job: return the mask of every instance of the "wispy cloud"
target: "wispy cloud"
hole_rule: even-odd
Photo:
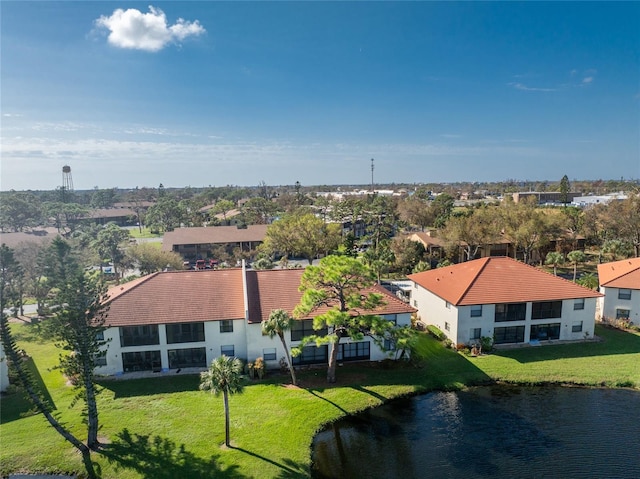
[[[553,88],[531,87],[519,82],[512,82],[508,84],[508,85],[518,90],[524,91],[547,92],[552,92],[557,91],[557,88]]]
[[[149,13],[143,13],[136,9],[117,9],[109,16],[104,15],[94,21],[97,29],[105,29],[109,31],[108,42],[114,46],[121,48],[132,49],[154,52],[161,50],[171,43],[181,41],[190,36],[196,36],[206,33],[205,28],[196,20],[192,22],[180,18],[173,25],[169,25],[165,13],[158,8],[149,5]]]

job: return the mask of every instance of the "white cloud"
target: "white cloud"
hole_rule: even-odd
[[[582,81],[583,84],[588,84],[592,83],[593,79],[593,77],[584,77]]]
[[[516,89],[524,91],[550,92],[556,91],[556,89],[554,88],[546,88],[534,87],[530,87],[518,82],[512,82],[508,84]]]
[[[193,22],[179,18],[175,24],[168,26],[166,14],[161,10],[149,5],[149,13],[143,13],[136,9],[117,9],[109,16],[102,16],[94,22],[97,27],[109,30],[108,42],[116,47],[154,52],[158,51],[170,44],[177,41],[181,41],[190,36],[197,36],[207,32],[197,19]]]

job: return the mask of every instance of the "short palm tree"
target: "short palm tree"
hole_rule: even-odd
[[[217,396],[222,392],[224,401],[225,421],[225,445],[230,448],[229,413],[228,394],[242,393],[244,387],[243,382],[243,365],[240,359],[233,357],[233,358],[222,355],[211,362],[208,370],[201,373],[200,390],[209,391]]]
[[[573,276],[573,280],[575,283],[577,275],[577,267],[578,263],[584,263],[587,259],[586,254],[582,251],[578,250],[574,250],[567,254],[567,259],[572,263],[574,267]]]
[[[272,339],[277,334],[283,345],[292,380],[293,386],[297,385],[297,381],[291,359],[290,353],[285,340],[284,332],[290,329],[292,324],[293,319],[289,316],[287,312],[281,309],[277,309],[272,311],[268,319],[262,322],[262,334],[267,335]]]
[[[558,276],[557,275],[557,269],[558,265],[564,264],[564,256],[561,252],[553,251],[547,254],[545,261],[545,265],[553,265],[554,275]]]

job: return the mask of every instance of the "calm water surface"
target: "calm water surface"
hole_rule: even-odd
[[[361,415],[341,421],[317,435],[313,443],[314,478],[494,478],[498,479],[555,478],[640,479],[640,391],[568,388],[499,387],[476,388],[462,392],[439,392],[394,402]]]

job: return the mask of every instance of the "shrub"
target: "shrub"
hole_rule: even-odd
[[[433,325],[427,325],[426,329],[433,337],[441,341],[445,340],[446,339],[446,335],[437,327]]]

